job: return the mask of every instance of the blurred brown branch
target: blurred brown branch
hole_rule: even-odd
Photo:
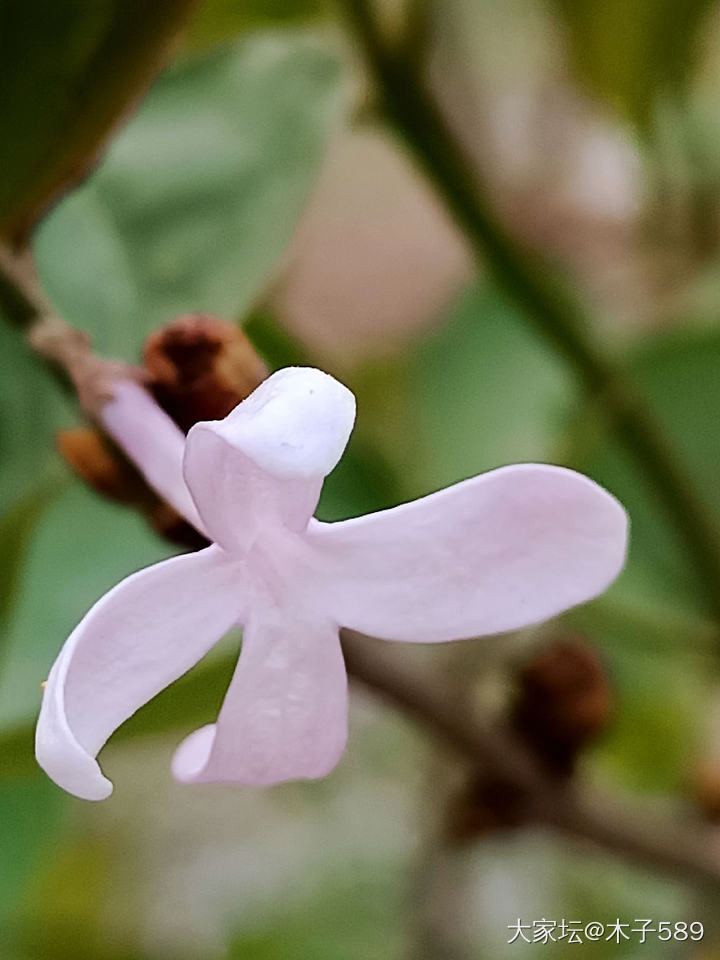
[[[578,780],[559,780],[546,772],[536,758],[518,738],[502,727],[485,724],[426,678],[410,672],[397,656],[389,653],[382,641],[374,641],[346,630],[342,634],[345,658],[349,674],[413,718],[475,765],[490,770],[493,776],[524,796],[526,805],[525,818],[593,844],[629,860],[702,884],[720,888],[720,831],[710,828],[688,809],[686,823],[683,810],[658,815],[636,801],[594,789]]]

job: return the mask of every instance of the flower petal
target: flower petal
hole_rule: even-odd
[[[619,502],[585,476],[563,468],[545,465],[523,464],[497,469],[398,508],[335,524],[312,523],[306,537],[314,548],[319,582],[324,582],[329,612],[343,625],[385,639],[433,642],[504,632],[543,621],[604,591],[623,567],[627,538],[627,517]]]
[[[193,732],[179,747],[173,761],[173,773],[182,782],[238,782],[250,785],[267,785],[294,779],[322,777],[335,767],[343,751],[347,735],[347,679],[336,627],[328,622],[296,619],[267,609],[254,612],[244,630],[240,660],[217,722]]]
[[[183,477],[183,457],[185,446],[185,436],[171,418],[163,411],[147,391],[133,381],[119,379],[112,384],[113,396],[101,409],[99,416],[106,431],[138,468],[153,489],[179,512],[184,518],[201,532],[206,533]]]
[[[260,534],[281,526],[296,531],[304,530],[316,506],[324,477],[333,469],[343,452],[354,423],[355,403],[352,393],[332,377],[316,369],[295,367],[280,370],[265,381],[223,420],[197,423],[188,434],[184,466],[185,478],[212,539],[234,552],[245,553]]]
[[[111,733],[138,708],[194,665],[242,615],[240,568],[215,545],[200,552],[171,558],[128,577],[98,601],[70,636],[53,667],[46,686],[36,733],[36,756],[41,767],[64,789],[90,801],[103,799],[113,791],[94,758]]]

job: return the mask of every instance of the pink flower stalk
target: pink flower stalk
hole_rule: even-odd
[[[185,438],[139,386],[121,383],[103,413],[105,426],[162,494],[213,540],[213,545],[196,553],[174,557],[128,577],[98,601],[69,637],[49,675],[37,728],[36,751],[39,763],[61,787],[85,799],[102,800],[113,791],[94,758],[113,731],[142,705],[195,664],[233,625],[243,625],[243,650],[217,721],[194,732],[179,746],[172,763],[175,776],[183,782],[227,781],[257,785],[324,776],[336,765],[345,747],[347,731],[347,681],[338,634],[340,626],[394,641],[437,642],[505,632],[538,623],[599,594],[613,581],[624,563],[628,518],[616,500],[592,481],[572,471],[554,466],[523,464],[497,469],[400,507],[341,522],[327,524],[313,519],[324,478],[340,459],[355,421],[353,393],[328,375],[310,368],[288,368],[275,373],[223,420],[197,423]]]

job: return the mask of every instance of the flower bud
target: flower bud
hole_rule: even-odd
[[[712,823],[720,825],[720,762],[716,759],[707,759],[699,764],[693,772],[690,787],[690,793],[705,818]]]
[[[706,704],[703,713],[703,720],[699,734],[695,755],[689,761],[685,786],[686,792],[706,819],[711,823],[720,824],[720,695],[713,693]]]
[[[60,430],[55,438],[59,452],[78,477],[84,480],[97,492],[111,500],[126,504],[137,504],[150,499],[151,495],[139,474],[131,464],[121,456],[98,431],[90,427]]]
[[[141,475],[119,450],[98,431],[88,427],[59,431],[56,439],[58,450],[73,471],[93,489],[106,498],[138,509],[160,536],[180,546],[197,549],[207,546],[207,540],[192,527],[175,509],[164,502],[150,489]]]
[[[512,714],[512,726],[543,760],[549,769],[560,775],[569,775],[573,771],[578,754],[606,727],[613,709],[613,695],[604,665],[592,647],[580,637],[570,637],[553,643],[540,651],[520,669],[518,694]]]
[[[237,326],[207,314],[188,314],[175,319],[154,333],[147,339],[144,350],[144,360],[147,373],[147,386],[157,401],[186,433],[197,421],[222,419],[241,401],[245,399],[268,375],[268,369],[248,339]]]

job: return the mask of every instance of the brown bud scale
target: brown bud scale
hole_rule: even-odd
[[[248,339],[237,326],[206,314],[188,314],[172,321],[149,337],[145,344],[144,359],[147,375],[147,385],[159,403],[186,433],[194,423],[202,420],[222,419],[255,389],[268,375],[268,369]]]

